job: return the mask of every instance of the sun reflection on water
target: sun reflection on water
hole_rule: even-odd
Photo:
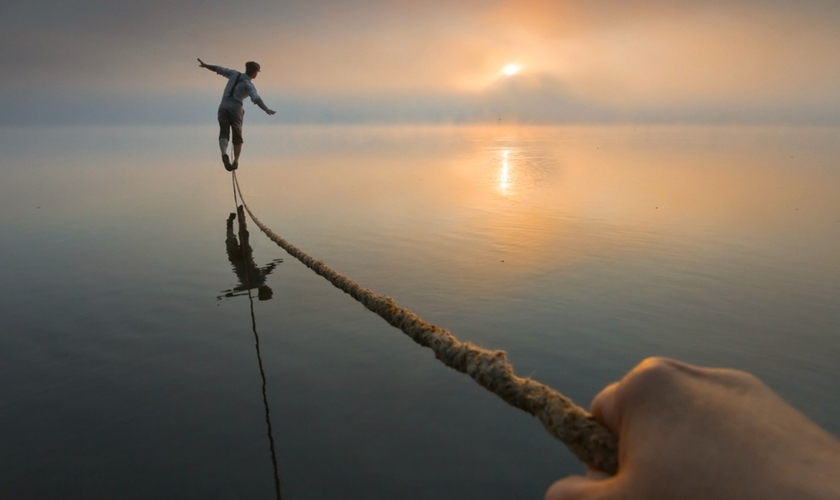
[[[510,176],[509,153],[508,149],[503,150],[501,167],[499,181],[499,188],[500,192],[504,195],[509,195],[509,189],[511,186]]]

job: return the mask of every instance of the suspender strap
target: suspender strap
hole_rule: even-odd
[[[233,97],[234,91],[236,87],[240,81],[242,77],[242,73],[238,73],[238,75],[235,80],[233,85],[232,85],[231,89],[226,97],[232,99]]]

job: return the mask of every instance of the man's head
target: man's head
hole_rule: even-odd
[[[253,61],[248,61],[245,66],[246,68],[246,73],[251,79],[255,78],[260,70],[260,65]]]
[[[263,286],[258,287],[258,300],[263,301],[271,299],[273,295],[273,291],[270,287],[266,285],[261,285]]]

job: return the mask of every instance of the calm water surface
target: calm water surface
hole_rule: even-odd
[[[230,177],[220,165],[213,127],[185,128],[5,129],[0,140],[0,279],[0,496],[7,498],[276,498],[277,483],[283,498],[538,498],[554,479],[583,469],[535,420],[438,363],[432,355],[280,250],[247,221],[254,262],[243,264],[237,220],[227,223],[235,208]],[[840,129],[568,127],[418,128],[265,127],[248,129],[239,180],[249,205],[270,228],[315,257],[466,340],[507,351],[518,372],[549,384],[584,405],[603,387],[649,355],[669,355],[700,364],[730,366],[753,372],[836,436],[840,428]],[[263,285],[263,301],[246,288]]]

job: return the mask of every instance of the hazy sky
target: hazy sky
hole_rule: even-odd
[[[198,67],[195,58],[241,70],[246,60],[255,59],[264,67],[255,84],[262,95],[287,121],[372,119],[471,120],[515,117],[523,121],[652,120],[747,121],[840,123],[840,0],[703,0],[461,0],[457,2],[429,0],[243,0],[239,1],[83,0],[6,0],[0,22],[0,63],[4,69],[1,103],[20,118],[82,120],[86,117],[155,120],[192,119],[198,106],[215,107],[225,81]],[[519,64],[521,72],[508,78],[501,71],[507,64]],[[7,116],[0,123],[15,122]]]

